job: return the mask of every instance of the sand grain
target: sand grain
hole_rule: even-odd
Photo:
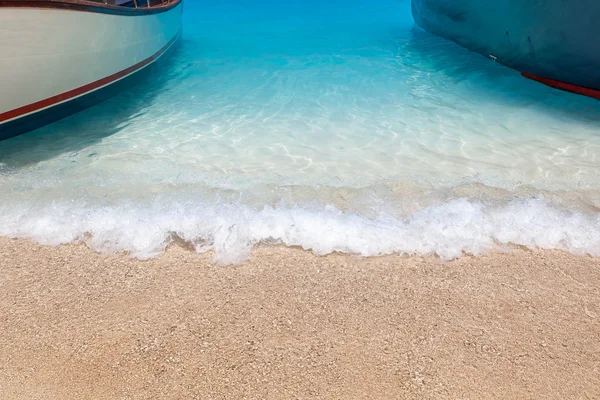
[[[600,260],[550,251],[522,251],[461,259],[445,263],[430,257],[386,257],[371,259],[342,255],[319,257],[300,250],[277,247],[259,247],[245,264],[228,268],[210,263],[210,255],[199,255],[175,246],[158,259],[143,261],[99,255],[82,246],[43,247],[27,240],[0,239],[0,399],[259,399],[315,398],[348,399],[417,399],[542,398],[573,399],[600,398]]]

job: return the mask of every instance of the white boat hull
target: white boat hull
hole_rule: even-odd
[[[10,125],[19,127],[12,122],[32,116],[47,109],[89,94],[128,77],[152,63],[169,48],[180,35],[182,4],[163,12],[145,15],[120,15],[76,10],[35,8],[0,8],[0,100],[0,139],[21,133],[2,128]]]

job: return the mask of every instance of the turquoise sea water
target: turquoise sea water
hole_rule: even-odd
[[[414,27],[408,1],[374,0],[268,1],[251,0],[185,1],[183,40],[169,59],[158,64],[137,86],[102,104],[29,134],[0,143],[0,236],[30,237],[46,245],[82,241],[98,251],[125,251],[142,258],[158,255],[173,241],[184,240],[202,251],[213,249],[219,262],[240,262],[258,242],[301,246],[323,255],[333,251],[371,255],[395,253],[437,254],[445,259],[518,245],[600,255],[600,102],[551,89],[524,79],[518,73]]]

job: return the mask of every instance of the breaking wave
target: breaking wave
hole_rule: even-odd
[[[409,254],[437,255],[443,259],[452,259],[465,254],[479,255],[491,250],[501,250],[508,245],[520,245],[528,248],[559,249],[573,253],[600,256],[600,214],[567,211],[538,198],[516,199],[502,205],[483,204],[464,199],[459,199],[421,209],[404,218],[382,215],[368,217],[356,212],[341,210],[333,206],[270,206],[255,208],[240,204],[208,204],[174,203],[157,197],[143,206],[131,202],[105,207],[90,207],[83,203],[54,203],[48,208],[25,203],[18,207],[0,207],[0,235],[11,237],[30,237],[43,244],[54,245],[72,242],[83,242],[96,251],[125,252],[142,259],[157,256],[178,238],[190,244],[199,252],[214,251],[216,261],[227,264],[241,262],[248,256],[252,246],[263,243],[299,246],[320,255],[337,252],[374,256],[396,253]]]

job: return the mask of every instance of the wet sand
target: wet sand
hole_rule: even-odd
[[[516,250],[509,254],[493,254],[444,262],[432,257],[393,256],[368,259],[347,255],[315,256],[303,250],[278,247],[259,247],[245,264],[227,267],[211,263],[210,254],[200,255],[175,245],[159,258],[141,262],[122,256],[99,255],[79,244],[45,248],[30,241],[0,238],[0,399],[274,399],[309,398],[338,399],[546,399],[600,399],[600,259],[574,256],[562,252]]]

